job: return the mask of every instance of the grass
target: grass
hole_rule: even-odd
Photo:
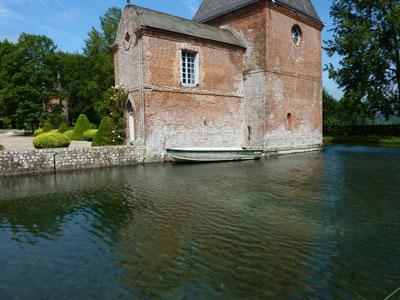
[[[370,136],[337,136],[333,137],[329,136],[325,136],[324,139],[324,144],[331,144],[335,143],[348,144],[363,144],[374,145],[385,146],[400,147],[400,137],[392,137]]]

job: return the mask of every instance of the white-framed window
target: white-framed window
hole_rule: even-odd
[[[199,54],[196,52],[188,50],[181,50],[181,84],[184,86],[190,87],[194,87],[198,85],[199,83]]]

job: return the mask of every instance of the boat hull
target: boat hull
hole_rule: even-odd
[[[263,150],[226,150],[220,149],[216,150],[212,149],[207,150],[199,149],[167,149],[167,153],[170,158],[175,162],[219,162],[234,161],[253,160],[260,159],[263,154]]]

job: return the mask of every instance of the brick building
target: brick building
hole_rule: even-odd
[[[272,153],[286,153],[319,149],[322,143],[322,105],[321,32],[323,25],[310,0],[204,0],[193,19],[188,20],[128,4],[125,9],[120,23],[114,48],[116,83],[123,85],[129,93],[129,100],[126,107],[127,129],[127,140],[132,143],[141,142],[145,144],[148,155],[152,157],[161,156],[166,148],[199,147],[260,148]]]

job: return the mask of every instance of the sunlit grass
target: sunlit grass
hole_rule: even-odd
[[[324,140],[324,144],[340,143],[349,144],[369,144],[387,146],[393,146],[400,147],[400,137],[392,137],[370,136],[334,136],[336,137],[329,136],[325,136],[323,142]]]

